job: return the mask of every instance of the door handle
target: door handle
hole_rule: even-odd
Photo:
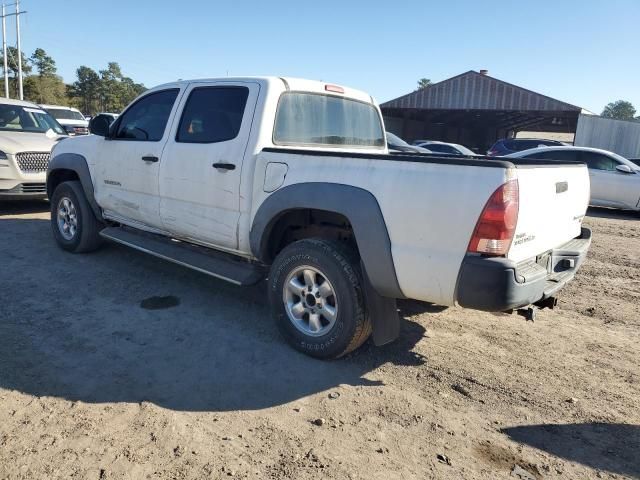
[[[155,156],[144,156],[143,155],[142,160],[146,162],[150,162],[155,163],[159,161],[159,158]]]
[[[222,170],[233,170],[236,168],[235,164],[230,163],[218,162],[219,163],[214,163],[212,166],[217,169]]]

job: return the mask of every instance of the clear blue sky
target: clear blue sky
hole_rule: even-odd
[[[23,47],[28,55],[37,47],[43,47],[55,60],[65,81],[72,82],[79,64],[101,70],[110,60],[119,62],[125,74],[149,86],[181,78],[235,75],[284,75],[326,80],[366,90],[382,102],[411,91],[421,76],[436,82],[471,69],[488,68],[490,75],[599,113],[607,102],[623,98],[632,101],[640,113],[640,0],[471,0],[378,2],[371,0],[270,1],[162,0],[22,0],[21,7],[29,12],[22,17]],[[12,17],[9,21],[9,44],[15,44]]]

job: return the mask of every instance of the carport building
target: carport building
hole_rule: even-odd
[[[387,129],[409,141],[420,139],[438,140],[462,144],[483,153],[498,139],[513,136],[519,131],[537,131],[575,134],[581,108],[491,77],[485,69],[479,72],[470,71],[407,94],[382,104],[381,108]]]

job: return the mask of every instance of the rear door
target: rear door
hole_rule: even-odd
[[[190,84],[181,102],[179,120],[175,122],[173,130],[163,154],[160,170],[160,212],[163,226],[176,237],[223,248],[238,249],[237,229],[240,203],[239,192],[242,163],[248,141],[260,85],[253,82],[195,82]]]
[[[631,173],[621,172],[615,169],[620,163],[615,159],[607,155],[597,152],[581,151],[581,161],[587,164],[591,180],[591,196],[593,204],[615,207],[628,208],[635,208],[638,202],[640,195],[640,175]]]

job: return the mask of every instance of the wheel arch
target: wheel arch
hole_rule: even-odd
[[[317,182],[311,182],[291,185],[278,190],[269,196],[259,207],[253,219],[250,235],[250,243],[252,254],[265,263],[270,263],[272,259],[271,244],[273,240],[274,228],[283,217],[299,210],[310,210],[329,213],[345,218],[352,229],[354,238],[364,267],[374,289],[382,296],[392,298],[404,298],[399,286],[392,256],[390,239],[380,206],[372,193],[361,188],[340,184]]]
[[[101,210],[95,199],[93,184],[87,162],[84,156],[72,153],[63,153],[52,158],[49,163],[46,181],[47,196],[51,198],[56,187],[61,183],[65,181],[76,180],[80,182],[84,193],[91,208],[97,219],[102,220],[102,215]]]

